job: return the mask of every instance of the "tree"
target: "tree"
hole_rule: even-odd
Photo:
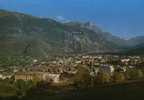
[[[18,97],[20,98],[26,95],[27,91],[33,87],[33,82],[31,81],[27,81],[19,80],[17,81],[16,81],[14,85],[15,85],[16,92]]]
[[[90,85],[91,81],[91,77],[88,70],[84,67],[80,66],[78,68],[78,72],[76,74],[73,79],[75,85],[79,87],[88,87]]]
[[[143,78],[144,77],[143,73],[141,69],[131,69],[128,71],[127,72],[128,79],[134,80]]]
[[[126,79],[125,74],[122,72],[118,72],[114,73],[114,74],[113,78],[114,82],[119,82],[117,83],[121,82],[124,82]]]
[[[142,71],[143,70],[138,69],[137,72],[137,78],[140,79],[144,77],[144,75]]]
[[[110,73],[106,72],[99,72],[97,76],[95,81],[97,82],[95,83],[104,83],[102,84],[106,83],[110,83],[112,79],[111,80],[111,76]]]

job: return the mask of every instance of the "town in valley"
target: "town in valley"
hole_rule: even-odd
[[[77,56],[57,56],[47,60],[33,59],[31,60],[31,64],[28,64],[22,67],[18,66],[1,67],[0,72],[0,79],[3,80],[8,79],[12,79],[15,81],[21,80],[26,81],[35,81],[39,82],[43,81],[48,83],[52,85],[57,85],[62,86],[75,84],[75,80],[79,78],[80,78],[79,74],[81,73],[81,76],[85,74],[88,74],[86,75],[91,77],[89,81],[94,80],[99,83],[109,83],[126,82],[132,80],[139,80],[143,78],[144,76],[144,67],[143,69],[144,63],[144,57],[142,56],[126,56],[120,55],[122,56],[116,55],[79,55]],[[86,80],[84,79],[79,79],[79,81]],[[84,78],[84,77],[80,77],[82,78]]]

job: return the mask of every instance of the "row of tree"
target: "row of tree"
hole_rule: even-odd
[[[75,75],[73,79],[75,86],[81,87],[85,87],[92,86],[99,84],[115,83],[121,83],[126,82],[132,80],[143,80],[144,78],[144,70],[142,69],[129,69],[128,71],[124,72],[115,72],[112,74],[113,73],[104,72],[100,72],[94,77],[90,76],[89,72],[86,68],[82,67],[81,66],[78,70],[77,74]]]

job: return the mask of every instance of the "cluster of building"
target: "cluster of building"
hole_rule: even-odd
[[[33,60],[33,64],[28,67],[25,67],[21,69],[18,69],[18,67],[14,69],[13,68],[13,73],[10,75],[5,76],[2,74],[0,74],[0,79],[2,79],[11,78],[13,75],[15,80],[25,80],[23,81],[32,80],[41,81],[45,81],[53,83],[58,83],[66,81],[70,81],[70,77],[71,77],[77,73],[78,69],[79,66],[86,68],[91,76],[94,77],[100,72],[106,72],[111,74],[112,75],[115,71],[119,71],[126,72],[127,70],[139,67],[142,67],[144,64],[144,57],[136,56],[127,56],[109,55],[98,55],[94,56],[88,55],[83,55],[85,56],[61,57],[57,57],[54,59],[46,61],[40,61],[36,59]]]

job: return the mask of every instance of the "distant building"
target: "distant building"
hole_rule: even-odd
[[[19,72],[17,73],[16,73],[14,77],[15,77],[15,80],[25,80],[23,81],[33,80],[37,79],[36,75],[40,77],[40,74],[31,72]]]
[[[13,76],[12,75],[8,75],[0,74],[0,79],[4,80],[5,79],[9,79]]]
[[[59,81],[60,74],[59,76],[59,74],[55,74],[43,72],[20,72],[16,73],[14,77],[15,77],[15,80],[22,80],[26,81],[30,80],[34,81],[32,80],[41,81],[48,81],[54,83],[58,83]]]

